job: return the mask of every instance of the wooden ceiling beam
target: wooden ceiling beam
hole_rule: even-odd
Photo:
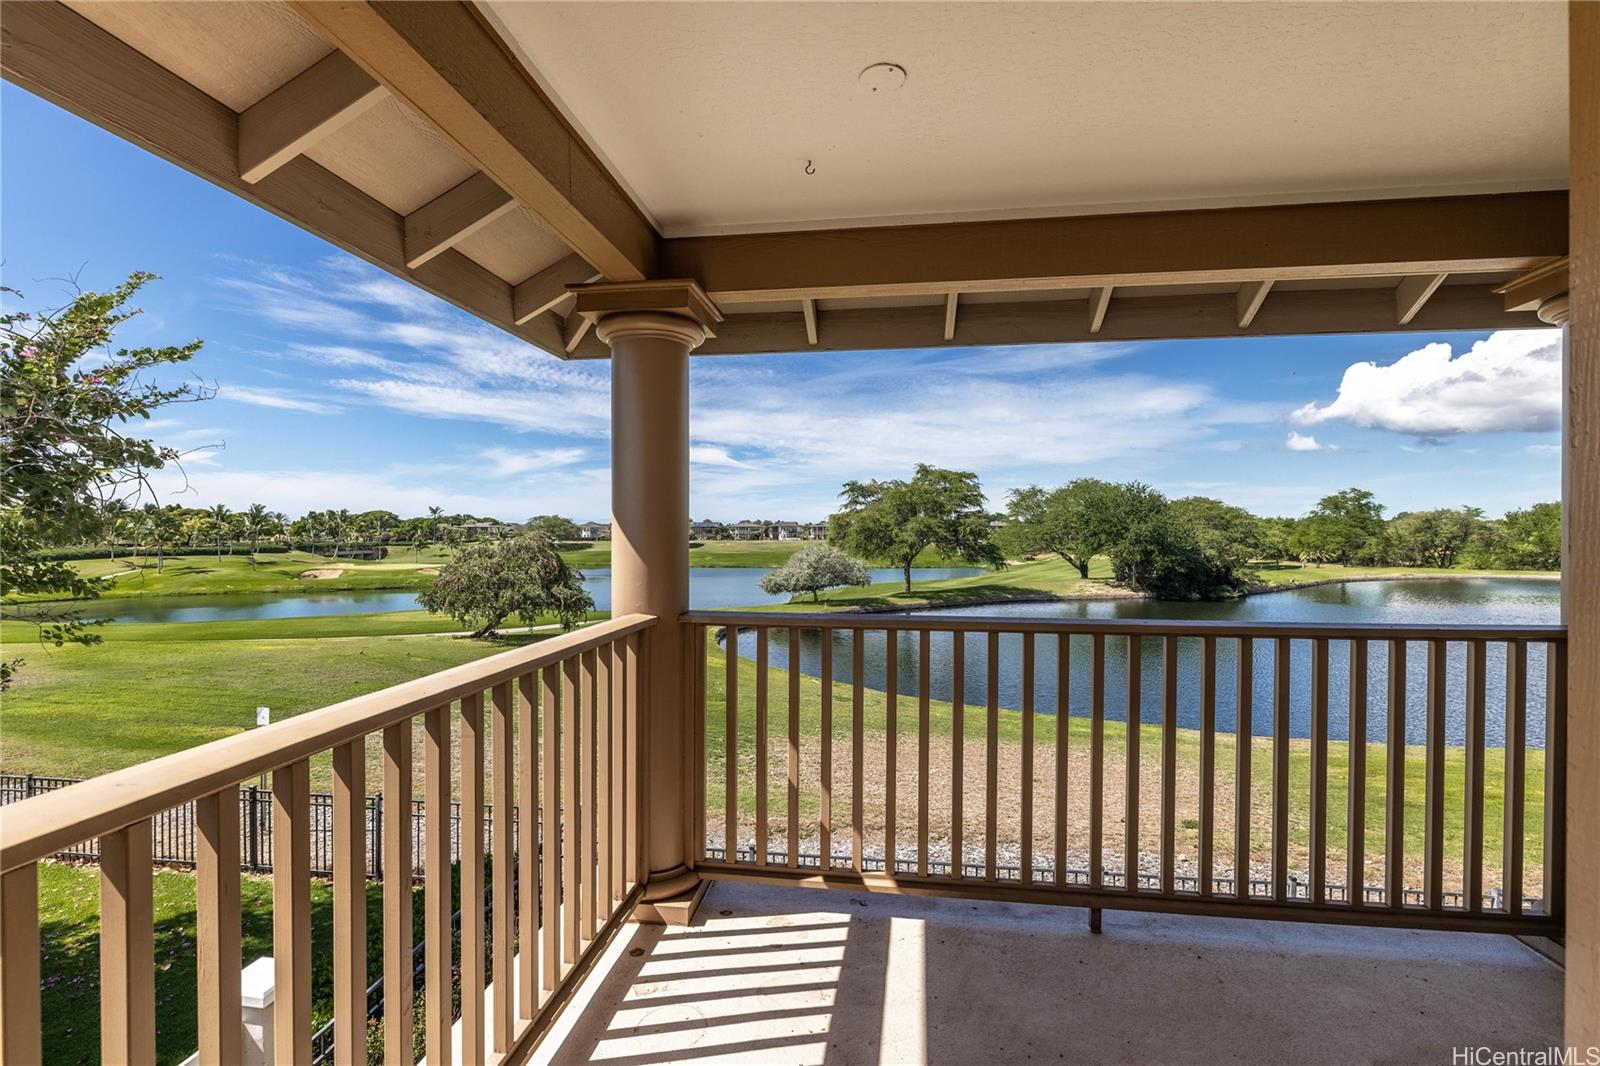
[[[1395,288],[1395,304],[1396,320],[1399,325],[1405,325],[1411,322],[1443,283],[1448,274],[1442,273],[1404,277]]]
[[[295,2],[294,8],[408,107],[428,121],[469,160],[608,279],[628,282],[658,275],[656,265],[658,234],[616,181],[571,128],[505,44],[470,4],[455,0],[426,2]]]
[[[1113,290],[1113,286],[1104,286],[1090,290],[1089,301],[1089,334],[1097,334],[1101,331],[1108,309]]]
[[[1198,283],[1245,284],[1263,281],[1522,270],[1567,251],[1567,193],[1561,191],[1413,199],[1365,201],[678,238],[662,241],[660,267],[664,275],[694,277],[719,304],[784,300],[1013,291]]]
[[[407,265],[414,268],[421,265],[496,219],[515,209],[515,201],[488,176],[480,173],[472,176],[406,216],[404,220]]]
[[[1235,293],[1170,296],[1132,296],[1118,300],[1118,315],[1106,317],[1099,333],[1092,333],[1082,299],[1039,302],[968,304],[961,311],[962,344],[993,345],[1157,340],[1214,337],[1536,328],[1541,324],[1531,312],[1505,312],[1500,296],[1481,286],[1445,286],[1404,326],[1396,324],[1392,288],[1275,291],[1246,329],[1238,326]],[[829,311],[829,330],[812,346],[796,316],[789,312],[726,314],[717,332],[695,351],[697,355],[776,353],[815,350],[843,351],[940,346],[944,341],[926,327],[928,307],[899,307]],[[605,357],[605,346],[591,339],[572,352],[577,358]]]
[[[382,100],[387,94],[385,89],[341,52],[333,52],[239,114],[239,175],[244,182],[255,183]]]
[[[351,253],[547,351],[562,353],[562,339],[557,324],[538,321],[519,326],[513,319],[511,286],[478,264],[454,251],[443,252],[419,268],[406,267],[403,217],[304,156],[296,156],[256,183],[243,181],[238,168],[239,114],[60,3],[39,2],[7,7],[0,25],[0,73],[9,81],[293,223]]]
[[[818,342],[818,329],[817,312],[815,301],[810,299],[802,299],[801,306],[807,344],[814,347]]]
[[[959,297],[958,293],[952,292],[946,295],[944,314],[944,323],[943,338],[947,343],[954,340],[957,318]]]
[[[1570,259],[1564,256],[1543,264],[1515,278],[1495,290],[1505,297],[1505,306],[1507,311],[1536,311],[1542,302],[1570,291]]]
[[[522,324],[555,308],[570,297],[568,286],[592,283],[600,279],[600,275],[580,256],[572,254],[513,286],[513,312],[516,323]]]
[[[1236,297],[1236,316],[1237,324],[1240,329],[1247,329],[1256,316],[1273,284],[1271,279],[1262,281],[1247,283],[1241,286]]]

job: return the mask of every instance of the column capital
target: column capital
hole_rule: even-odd
[[[712,335],[722,316],[715,304],[692,278],[580,285],[568,287],[575,297],[573,312],[597,325],[597,335],[604,341],[626,336],[653,336],[681,341],[693,348]]]
[[[1505,297],[1505,310],[1510,311],[1534,311],[1541,321],[1551,325],[1564,325],[1569,317],[1570,300],[1568,295],[1570,267],[1569,257],[1563,256],[1543,262],[1494,290]]]

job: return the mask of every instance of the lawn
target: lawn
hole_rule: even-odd
[[[99,1061],[99,870],[49,862],[39,866],[43,1041],[53,1063],[94,1063]],[[183,871],[159,870],[154,875],[153,893],[157,1038],[157,1062],[180,1063],[197,1049],[196,905],[194,875]],[[329,881],[311,881],[313,1019],[318,1028],[332,1017],[332,890]],[[269,877],[245,875],[241,879],[241,966],[272,953],[272,883]],[[382,974],[382,885],[367,885],[368,984]],[[413,943],[422,941],[425,891],[418,885],[413,898]],[[381,1045],[381,1022],[367,1028],[369,1047]],[[459,880],[453,879],[452,908],[459,906]],[[420,1038],[422,1013],[420,1001],[416,1013]]]

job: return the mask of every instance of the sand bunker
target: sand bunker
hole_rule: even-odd
[[[345,571],[341,568],[316,568],[306,570],[300,573],[298,577],[312,579],[331,579],[341,577]]]

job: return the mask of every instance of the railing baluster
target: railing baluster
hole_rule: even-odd
[[[1544,840],[1544,910],[1547,915],[1562,917],[1565,913],[1567,770],[1565,759],[1567,743],[1567,663],[1568,647],[1564,639],[1546,644],[1546,702]]]
[[[1444,823],[1445,786],[1443,761],[1444,757],[1447,663],[1447,644],[1442,640],[1430,640],[1428,646],[1426,704],[1424,889],[1425,906],[1430,910],[1442,907],[1443,889]]]
[[[582,784],[580,765],[580,745],[583,741],[580,724],[583,712],[580,656],[575,654],[562,662],[562,758],[563,768],[561,784],[562,805],[561,840],[562,864],[561,922],[563,946],[563,976],[575,966],[580,956],[582,941],[580,889],[580,868],[583,860],[582,833],[579,807]]]
[[[631,633],[626,636],[623,673],[626,689],[623,718],[624,766],[623,770],[626,841],[624,849],[624,887],[629,891],[641,880],[640,865],[643,860],[643,838],[641,834],[643,807],[639,791],[641,765],[639,760],[640,734],[644,726],[639,694],[648,665],[639,633]]]
[[[491,771],[493,824],[491,830],[492,910],[492,1050],[503,1055],[510,1047],[513,1031],[513,922],[514,918],[513,873],[514,851],[512,846],[514,805],[512,687],[509,681],[494,686],[491,691]]]
[[[863,796],[864,778],[863,766],[864,750],[864,630],[855,628],[852,637],[852,844],[853,868],[858,875],[864,870]]]
[[[101,1011],[101,1061],[107,1064],[140,1064],[155,1061],[155,982],[154,977],[152,824],[147,819],[101,837],[100,1007]],[[290,1052],[294,1044],[285,1042],[281,1050]],[[275,929],[282,912],[275,907]],[[310,1029],[308,1025],[303,1036],[309,1046]],[[275,894],[282,886],[275,876]],[[301,912],[309,928],[309,914]]]
[[[1348,712],[1348,762],[1347,863],[1346,880],[1348,903],[1358,909],[1365,905],[1365,859],[1368,680],[1368,648],[1366,640],[1357,638],[1350,641]]]
[[[965,778],[964,774],[965,732],[964,716],[965,708],[965,633],[953,631],[952,636],[951,801],[951,876],[958,879],[964,877],[964,804]]]
[[[1054,774],[1054,880],[1057,885],[1067,885],[1067,833],[1069,817],[1070,687],[1070,635],[1061,633],[1057,642],[1057,667],[1056,738]],[[952,634],[957,640],[962,634]]]
[[[1310,789],[1310,800],[1308,808],[1311,897],[1314,904],[1326,903],[1328,780],[1329,662],[1329,645],[1325,638],[1313,640],[1312,655],[1312,697]]]
[[[1020,777],[1020,851],[1019,864],[1022,884],[1031,884],[1033,879],[1033,816],[1035,696],[1034,687],[1034,633],[1023,633],[1022,646],[1022,738]]]
[[[310,1066],[312,1029],[309,764],[303,760],[272,772],[273,832],[273,923],[275,974],[275,1052],[278,1062]]]
[[[1522,911],[1526,784],[1526,688],[1528,645],[1521,641],[1507,641],[1506,657],[1504,768],[1503,896],[1506,913],[1519,916]]]
[[[240,794],[236,784],[196,801],[196,889],[198,1044],[200,1066],[225,1066],[242,1060],[241,957]],[[364,1001],[363,997],[362,1052],[365,1056]]]
[[[1390,640],[1388,647],[1387,678],[1387,732],[1385,822],[1385,902],[1389,908],[1397,910],[1404,908],[1405,805],[1406,715],[1408,680],[1406,640]]]
[[[1176,800],[1176,759],[1177,731],[1178,637],[1168,634],[1163,639],[1162,791],[1160,838],[1160,892],[1171,895],[1175,889]]]
[[[621,755],[627,745],[627,650],[618,639],[606,645],[605,655],[610,663],[611,687],[611,712],[610,751],[606,752],[606,780],[610,786],[610,799],[605,801],[611,813],[611,881],[606,883],[606,912],[613,912],[626,894],[622,884],[626,862],[624,851],[628,828],[634,819],[627,812]],[[689,730],[694,747],[694,767],[702,767],[699,776],[704,779],[707,753],[701,750],[706,715],[697,692],[689,704],[700,725]],[[706,842],[706,804],[690,810],[690,839],[698,838],[702,848]],[[690,638],[699,635],[699,627],[690,627]],[[690,788],[690,796],[699,799],[698,789]],[[694,856],[701,859],[701,848],[695,847]],[[692,670],[688,677],[693,684],[694,675]]]
[[[7,1063],[42,1063],[42,1034],[37,863],[29,863],[0,874],[0,1059]]]
[[[333,963],[334,993],[334,1061],[339,1066],[355,1066],[366,1063],[366,1000],[367,978],[366,937],[366,789],[365,737],[341,745],[333,751],[333,878],[334,914]]]
[[[611,726],[614,682],[610,649],[604,646],[596,649],[595,671],[596,691],[594,714],[593,788],[594,806],[594,886],[593,890],[595,921],[601,925],[611,914],[612,853],[610,797],[609,756],[613,746]]]
[[[453,1055],[452,959],[451,822],[451,706],[447,704],[429,710],[424,716],[425,871],[424,932],[425,971],[424,984],[426,1056],[430,1066],[451,1064]]]
[[[1198,878],[1200,896],[1209,897],[1214,894],[1216,718],[1217,688],[1216,637],[1208,635],[1202,639],[1201,678],[1201,700],[1198,841]]]
[[[594,939],[596,928],[596,875],[597,861],[595,827],[596,803],[596,730],[599,681],[595,649],[587,649],[578,656],[581,681],[580,722],[576,731],[579,745],[574,755],[574,778],[577,794],[577,819],[570,828],[578,856],[576,861],[580,944],[585,945]]]
[[[409,719],[386,727],[383,732],[383,892],[384,1062],[411,1062],[413,1054],[414,1016],[413,908],[414,859],[413,852],[413,721]]]
[[[768,773],[769,754],[768,687],[769,678],[768,651],[768,628],[759,626],[755,631],[756,651],[755,678],[755,849],[754,860],[757,866],[766,866],[768,858],[768,814],[769,796]]]
[[[460,699],[460,768],[461,782],[459,859],[460,881],[460,916],[461,1052],[464,1063],[482,1062],[485,1057],[485,972],[484,916],[485,898],[484,859],[484,721],[482,692],[473,692]]]
[[[561,753],[560,664],[552,664],[542,669],[540,695],[541,739],[543,751],[543,827],[540,851],[542,894],[541,916],[542,942],[543,999],[547,999],[556,991],[562,977],[560,943],[561,885]]]
[[[799,771],[800,761],[800,681],[802,669],[801,658],[801,631],[797,626],[789,629],[788,654],[788,692],[787,711],[788,737],[787,762],[787,866],[796,869],[799,863],[800,813]]]
[[[1485,815],[1484,778],[1486,759],[1486,641],[1479,639],[1467,643],[1467,704],[1463,828],[1465,859],[1463,875],[1463,893],[1467,910],[1472,913],[1482,912],[1484,819]]]
[[[998,632],[992,631],[988,634],[987,651],[986,752],[985,801],[985,879],[992,882],[996,879],[998,773],[998,726],[1000,645]]]
[[[819,770],[820,780],[819,811],[819,863],[824,872],[832,869],[833,794],[833,772],[832,761],[833,739],[833,652],[834,630],[824,629],[819,631],[820,651],[819,679],[820,683],[820,733]]]
[[[518,994],[517,1015],[520,1020],[531,1020],[537,1012],[538,994],[538,916],[539,826],[538,807],[538,734],[533,674],[522,674],[516,681],[517,751],[519,831],[516,846],[520,903],[518,913]]]
[[[1125,814],[1124,869],[1125,886],[1129,892],[1137,892],[1139,887],[1140,829],[1140,756],[1142,692],[1142,645],[1140,636],[1129,635],[1127,651],[1127,686]]]
[[[1092,638],[1092,685],[1089,817],[1089,886],[1098,889],[1103,885],[1103,806],[1105,695],[1105,635],[1096,631]]]
[[[693,806],[691,849],[696,864],[706,859],[707,814],[709,761],[706,746],[710,712],[708,682],[708,627],[695,625],[688,630],[691,647],[690,683],[692,690],[690,708],[692,717],[694,752],[692,760]],[[613,899],[618,901],[624,896],[622,856],[628,820],[625,816],[623,750],[624,718],[627,686],[625,648],[619,643],[613,643],[615,678],[613,788],[616,857]]]
[[[1234,896],[1240,900],[1249,899],[1251,874],[1251,818],[1253,811],[1252,786],[1253,726],[1253,639],[1247,636],[1238,640],[1236,677],[1235,770]]]
[[[1280,902],[1288,899],[1288,808],[1289,798],[1290,658],[1291,646],[1289,638],[1280,636],[1274,639],[1274,690],[1272,806],[1273,828],[1273,899]]]
[[[738,862],[738,627],[730,626],[725,629],[725,722],[724,751],[725,764],[724,797],[724,857],[727,862]]]
[[[918,822],[917,871],[920,876],[928,876],[929,822],[930,692],[931,631],[923,628],[919,633],[918,666]]]
[[[885,802],[884,806],[885,872],[892,874],[896,871],[897,854],[896,814],[898,771],[897,765],[898,743],[898,653],[897,630],[890,629],[885,632],[886,645],[885,720]]]

